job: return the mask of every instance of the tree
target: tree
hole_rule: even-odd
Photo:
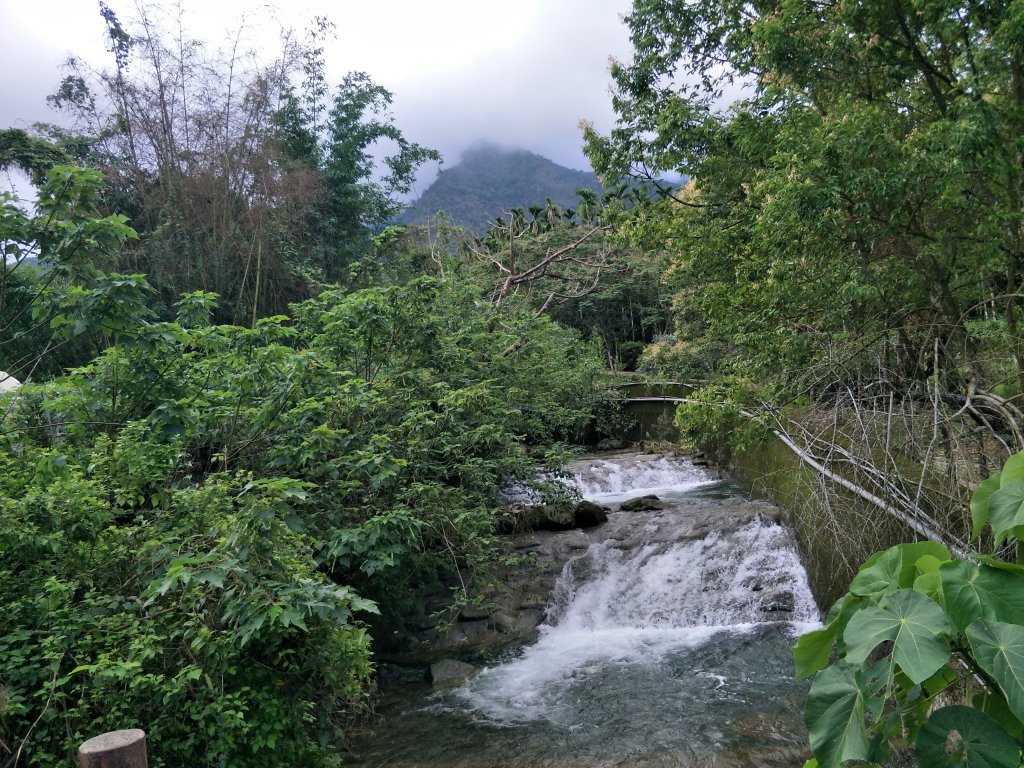
[[[324,197],[313,214],[320,230],[320,246],[324,252],[324,272],[328,282],[342,281],[351,270],[372,269],[372,265],[361,263],[372,254],[370,238],[373,233],[398,214],[402,207],[394,195],[409,193],[417,170],[426,161],[441,161],[439,153],[406,140],[386,111],[394,97],[389,91],[372,83],[366,73],[351,73],[342,80],[334,99],[323,154]],[[375,160],[371,152],[381,141],[389,141],[397,147],[397,152],[383,159],[387,171],[380,182],[375,181]]]
[[[176,321],[139,324],[128,343],[109,347],[87,365],[42,387],[28,385],[0,401],[0,550],[0,681],[0,754],[68,765],[83,734],[141,724],[152,735],[151,758],[166,764],[278,765],[283,752],[312,767],[334,765],[347,730],[366,707],[370,693],[369,645],[373,628],[397,625],[417,590],[455,581],[465,571],[480,573],[492,557],[498,490],[505,482],[534,476],[539,460],[522,443],[553,459],[587,424],[603,370],[597,349],[546,318],[494,308],[462,281],[421,278],[407,284],[348,292],[335,289],[295,306],[294,317],[259,319],[252,328],[209,324],[214,297],[198,292],[181,297]]]
[[[215,319],[250,324],[258,317],[286,312],[289,303],[313,295],[325,283],[349,280],[372,253],[370,235],[399,210],[394,196],[407,192],[419,166],[438,155],[404,138],[387,112],[392,95],[358,72],[347,76],[331,99],[325,73],[323,41],[332,31],[329,22],[319,18],[304,45],[283,34],[281,50],[274,59],[245,52],[241,30],[223,53],[210,51],[158,6],[142,9],[132,24],[123,24],[108,7],[100,7],[110,37],[114,68],[95,70],[76,59],[50,102],[76,118],[72,131],[51,127],[45,130],[82,163],[102,168],[108,177],[107,206],[129,217],[142,237],[124,256],[121,267],[146,273],[161,297],[164,317],[170,317],[179,293],[200,289],[221,295]],[[398,149],[383,158],[385,173],[378,181],[376,155],[384,142]]]
[[[640,0],[627,20],[636,54],[630,64],[614,64],[616,125],[607,137],[587,130],[588,152],[599,174],[651,181],[667,170],[693,177],[693,185],[680,191],[661,186],[660,200],[641,204],[627,230],[636,243],[664,243],[673,258],[667,277],[676,294],[676,336],[688,371],[700,362],[713,381],[703,396],[708,404],[730,404],[783,427],[806,456],[878,498],[891,499],[895,483],[915,511],[956,510],[990,465],[1020,448],[1021,336],[1018,329],[1022,302],[1021,262],[1024,101],[1020,12],[1011,4],[914,6],[888,0],[756,6],[717,0],[666,4]],[[685,408],[681,418],[701,438],[715,432],[714,421]],[[791,426],[785,407],[801,404],[805,430]],[[963,517],[952,516],[947,531],[962,538]],[[894,423],[907,430],[905,442],[893,445]]]
[[[0,243],[5,257],[0,265],[0,369],[23,380],[52,377],[68,364],[80,363],[143,326],[151,314],[147,306],[149,286],[140,275],[126,275],[109,271],[124,244],[137,237],[123,216],[99,214],[103,176],[96,171],[66,166],[53,166],[43,176],[41,164],[34,169],[39,183],[34,215],[30,215],[8,194],[0,194]],[[47,160],[59,153],[54,147],[48,151],[40,139],[31,143]]]

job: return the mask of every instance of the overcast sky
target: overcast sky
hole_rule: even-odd
[[[572,168],[586,169],[578,123],[585,118],[604,131],[611,127],[609,56],[628,60],[630,48],[621,18],[630,8],[630,0],[347,0],[302,0],[276,3],[276,12],[263,3],[234,0],[182,0],[187,30],[217,46],[236,33],[247,17],[254,27],[244,33],[251,46],[276,54],[280,23],[302,32],[314,15],[325,15],[336,24],[336,38],[327,45],[326,60],[334,83],[347,71],[361,70],[395,94],[394,113],[398,125],[409,139],[439,149],[452,166],[464,149],[481,139],[528,149]],[[0,127],[26,127],[34,121],[58,119],[44,101],[59,80],[61,63],[72,53],[100,68],[113,63],[105,48],[105,29],[96,0],[0,0]],[[107,0],[124,23],[135,15],[136,0]]]

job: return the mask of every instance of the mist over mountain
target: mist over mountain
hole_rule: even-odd
[[[455,223],[475,232],[482,232],[498,217],[515,207],[525,207],[532,204],[544,205],[548,197],[562,208],[576,207],[578,188],[589,188],[601,193],[602,186],[594,173],[566,168],[532,152],[482,142],[467,150],[456,165],[442,171],[431,186],[400,215],[399,223],[414,223],[427,221],[443,210]]]

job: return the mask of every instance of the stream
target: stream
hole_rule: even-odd
[[[450,766],[461,768],[604,766],[779,768],[801,765],[808,756],[801,712],[807,685],[794,680],[790,647],[800,633],[817,625],[818,615],[790,534],[773,520],[777,512],[767,504],[746,499],[685,459],[645,454],[626,453],[580,460],[568,469],[583,497],[612,508],[608,522],[590,531],[589,545],[563,567],[536,642],[496,660],[462,687],[438,692],[411,686],[388,692],[378,710],[382,718],[374,734],[356,738],[348,764],[363,766]],[[637,512],[617,510],[622,500],[656,493],[663,508]]]

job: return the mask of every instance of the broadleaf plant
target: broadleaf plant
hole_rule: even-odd
[[[799,678],[814,676],[804,714],[814,757],[804,768],[840,768],[851,760],[885,764],[890,745],[912,745],[922,767],[1020,768],[1024,743],[1024,566],[979,553],[956,559],[944,546],[930,541],[898,545],[869,557],[851,583],[850,590],[829,610],[824,627],[802,635],[793,650]],[[1001,473],[982,482],[971,499],[971,512],[976,540],[987,524],[997,545],[1024,530],[1024,452],[1012,456]]]

